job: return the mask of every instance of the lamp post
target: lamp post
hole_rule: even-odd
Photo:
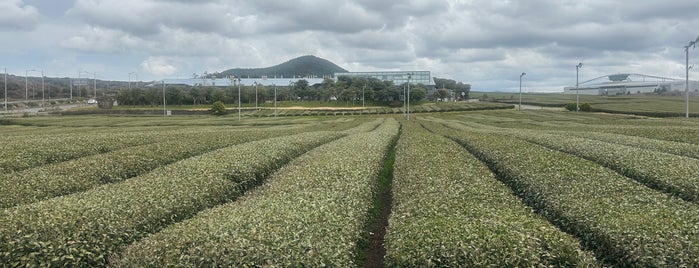
[[[403,103],[403,108],[404,118],[407,118],[407,98],[406,85],[404,85],[403,88],[404,92],[403,97],[404,98]]]
[[[688,77],[690,68],[688,63],[689,59],[689,47],[695,48],[697,42],[699,42],[699,37],[698,37],[693,41],[691,41],[686,47],[685,45],[686,59],[686,86],[685,90],[686,100],[686,117],[689,118],[689,79]]]
[[[4,105],[4,110],[7,111],[7,71],[5,67],[4,72],[4,100],[5,98]]]
[[[25,100],[28,101],[28,73],[31,72],[39,72],[39,71],[35,69],[31,69],[29,70],[25,70]],[[33,90],[33,96],[34,94],[34,88]]]
[[[79,73],[79,80],[82,73],[90,74],[93,74],[93,83],[94,97],[96,100],[96,74],[97,73],[80,70]],[[85,84],[87,89],[86,93],[89,92],[89,82],[86,82]],[[79,98],[81,94],[79,89],[78,87],[79,93]],[[87,81],[89,81],[89,78],[86,78]]]
[[[25,101],[28,101],[28,78],[27,80],[28,76],[28,70],[25,70]]]
[[[521,112],[522,98],[522,77],[526,75],[525,71],[524,73],[523,71],[519,77],[519,109]]]
[[[80,84],[82,84],[82,81],[81,76],[82,70],[79,71],[78,79],[78,83],[77,87],[78,93],[78,97],[81,98],[81,95]]]
[[[410,120],[410,81],[412,73],[408,73],[407,76],[408,74],[407,92],[407,99],[406,97],[407,104],[406,115],[407,115],[406,119],[409,120]]]
[[[44,90],[45,86],[44,81],[44,72],[42,69],[41,73],[42,77],[41,81],[42,79],[42,108],[45,104],[45,95]]]
[[[96,91],[96,73],[93,72],[92,75],[93,73],[93,84],[94,96],[95,100],[97,98]]]
[[[257,110],[258,106],[258,85],[259,85],[256,81],[254,82],[255,88],[255,107]]]
[[[580,64],[576,65],[576,112],[580,111],[579,110],[579,69],[581,68],[583,64],[582,63],[578,63]]]
[[[241,79],[239,78],[237,78],[238,84],[238,118],[240,122],[241,120]]]
[[[132,75],[136,75],[138,73],[134,72],[129,72],[131,73],[128,73],[129,80],[128,84],[128,88],[131,89],[131,87]]]
[[[167,116],[166,107],[165,89],[165,84],[163,79],[162,81],[162,89],[163,101],[163,105],[164,117]]]

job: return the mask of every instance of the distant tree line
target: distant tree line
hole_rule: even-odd
[[[365,101],[369,101],[390,103],[401,100],[407,85],[395,85],[390,81],[383,81],[373,78],[341,76],[338,80],[326,79],[320,84],[310,85],[307,80],[300,80],[293,84],[284,86],[277,86],[277,101],[362,101],[362,93]],[[238,86],[223,87],[205,86],[167,85],[165,89],[165,99],[168,104],[177,105],[207,105],[219,101],[227,104],[238,103]],[[163,92],[162,87],[156,85],[152,87],[141,87],[129,89],[121,89],[116,94],[116,99],[120,105],[149,105],[154,106],[163,104]],[[257,101],[260,105],[266,101],[274,101],[274,87],[258,85],[245,85],[241,87],[240,98],[242,103],[255,103],[257,94]],[[425,99],[426,93],[424,84],[410,85],[410,101],[418,101]]]

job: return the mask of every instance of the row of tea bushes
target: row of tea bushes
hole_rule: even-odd
[[[699,263],[699,206],[654,190],[593,162],[518,139],[494,133],[486,133],[463,128],[440,131],[457,140],[483,161],[529,205],[561,229],[578,237],[585,246],[593,250],[601,261],[612,265],[640,267],[689,267]]]
[[[122,267],[160,267],[171,266],[194,267],[245,267],[249,266],[290,267],[353,267],[355,244],[361,235],[376,184],[376,179],[381,168],[384,155],[399,129],[397,121],[390,119],[371,132],[355,134],[317,148],[293,161],[270,177],[265,184],[236,201],[204,212],[191,219],[168,228],[128,247],[123,255],[115,264]]]
[[[53,135],[39,134],[33,134],[31,130],[27,130],[25,135],[20,135],[5,137],[0,146],[0,174],[15,172],[43,165],[61,162],[135,146],[158,142],[164,140],[177,139],[183,135],[194,135],[221,131],[215,128],[206,128],[179,130],[156,130],[145,128],[135,128],[131,129],[119,129],[111,132],[104,130],[98,132],[74,130],[74,132]]]
[[[513,194],[508,187],[497,180],[487,167],[458,144],[444,137],[430,133],[414,124],[404,124],[404,132],[398,143],[394,168],[393,191],[393,205],[386,236],[386,267],[486,267],[527,267],[548,266],[561,267],[584,266],[593,267],[597,265],[592,254],[581,249],[579,241],[567,234],[562,232],[538,215],[534,213]]]
[[[512,131],[512,135],[541,145],[546,147],[565,152],[599,163],[626,176],[637,180],[653,188],[667,192],[692,202],[699,202],[699,159],[686,157],[640,148],[643,145],[630,146],[594,140],[572,136],[555,135],[538,132]]]
[[[3,186],[0,190],[0,208],[30,203],[50,198],[87,190],[102,184],[121,181],[147,172],[161,166],[165,165],[219,148],[226,147],[237,144],[284,134],[277,131],[232,131],[230,132],[207,132],[192,134],[185,134],[159,142],[126,148],[105,153],[38,167],[14,173],[0,175],[0,182]]]
[[[149,173],[123,182],[105,185],[83,192],[7,209],[0,211],[0,262],[9,266],[21,266],[25,267],[48,266],[92,267],[106,265],[109,256],[118,252],[122,247],[149,234],[157,231],[172,223],[191,217],[199,211],[228,201],[240,195],[252,186],[260,183],[267,175],[299,155],[317,146],[343,136],[336,132],[312,132],[251,142],[214,151],[159,168]]]
[[[100,133],[102,134],[80,134],[49,136],[44,136],[37,138],[18,136],[9,138],[0,144],[0,174],[19,171],[46,164],[54,163],[124,148],[148,143],[154,141],[156,137],[155,135],[128,133],[122,134]]]
[[[609,133],[589,132],[583,132],[585,133],[565,131],[567,132],[551,132],[555,134],[568,135],[603,141],[616,144],[624,145],[656,151],[699,159],[699,145],[695,144],[680,142],[663,140],[641,137]]]

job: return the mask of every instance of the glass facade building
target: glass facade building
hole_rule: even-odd
[[[415,84],[432,85],[434,84],[431,78],[430,71],[387,71],[385,72],[358,72],[336,73],[334,75],[336,78],[340,76],[364,77],[369,78],[375,78],[384,81],[392,81],[396,85],[400,85],[408,82],[408,78],[411,84]]]

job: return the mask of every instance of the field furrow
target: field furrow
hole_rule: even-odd
[[[397,121],[390,119],[376,129],[368,133],[355,134],[317,148],[298,158],[273,174],[265,184],[236,201],[204,212],[194,218],[172,226],[130,246],[116,263],[120,267],[147,266],[239,267],[243,266],[348,267],[354,266],[354,249],[363,229],[372,200],[377,177],[382,164],[382,158],[399,129]]]
[[[0,262],[10,266],[77,266],[90,267],[106,265],[110,255],[115,254],[124,246],[172,223],[191,217],[199,211],[225,202],[240,195],[278,168],[299,155],[315,147],[345,135],[337,132],[312,132],[251,142],[221,149],[165,166],[133,179],[106,185],[79,193],[7,209],[0,211]]]
[[[604,262],[612,265],[657,267],[672,266],[679,267],[696,265],[699,261],[699,206],[648,188],[596,163],[518,139],[493,133],[486,133],[464,129],[457,130],[440,127],[432,128],[457,140],[482,160],[529,205],[535,208],[538,212],[560,228],[576,236]]]
[[[442,136],[430,133],[413,123],[404,124],[404,132],[398,143],[393,182],[393,205],[385,242],[387,250],[386,267],[448,267],[465,266],[522,267],[553,266],[557,267],[588,266],[593,267],[597,265],[592,254],[581,249],[579,241],[556,228],[525,205],[505,185],[498,181],[486,166],[467,152],[458,144]]]

